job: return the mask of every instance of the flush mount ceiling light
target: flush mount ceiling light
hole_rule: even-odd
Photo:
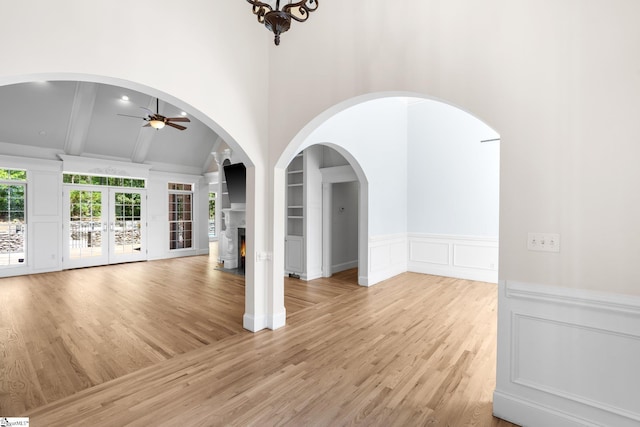
[[[274,44],[279,46],[280,40],[280,35],[289,30],[292,19],[302,23],[307,20],[310,12],[317,10],[319,0],[305,0],[294,2],[294,0],[282,0],[288,3],[280,9],[281,0],[269,0],[265,1],[251,0],[247,0],[253,7],[253,12],[257,17],[259,22],[264,24],[266,28],[275,34]]]

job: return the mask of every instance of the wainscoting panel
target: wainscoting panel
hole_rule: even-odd
[[[463,236],[452,236],[421,234],[409,234],[408,239],[408,271],[496,283],[498,279],[498,238],[490,238]]]
[[[369,271],[366,280],[361,276],[360,283],[365,286],[371,286],[382,281],[407,271],[407,239],[405,234],[397,234],[371,237],[369,240]]]
[[[494,414],[520,425],[535,426],[573,426],[577,425],[640,426],[640,298],[636,297],[545,286],[501,281],[499,285],[498,343],[497,387],[494,397]]]

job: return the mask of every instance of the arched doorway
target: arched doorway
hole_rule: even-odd
[[[177,97],[142,83],[103,76],[68,73],[42,73],[35,76],[19,76],[3,79],[0,89],[16,92],[16,99],[24,101],[26,114],[20,116],[29,123],[22,129],[35,131],[38,138],[31,138],[33,144],[29,145],[26,138],[15,144],[9,144],[4,140],[3,155],[31,159],[36,163],[45,161],[58,162],[61,154],[85,161],[85,170],[72,172],[88,172],[113,175],[142,164],[147,171],[152,169],[161,174],[167,172],[167,160],[163,160],[161,153],[168,159],[200,158],[196,165],[186,163],[171,172],[176,178],[172,183],[185,184],[180,175],[198,176],[204,174],[213,150],[204,144],[177,147],[173,140],[181,131],[168,127],[164,130],[176,133],[170,139],[157,141],[154,147],[141,133],[149,130],[159,136],[162,131],[142,128],[143,122],[137,118],[121,117],[119,113],[140,116],[140,107],[155,108],[157,98],[161,107],[170,105],[175,109],[170,115],[186,112],[191,119],[186,132],[193,134],[197,129],[196,122],[201,124],[200,140],[215,145],[221,140],[234,152],[235,158],[247,167],[247,209],[254,209],[256,193],[256,176],[254,163],[235,139],[211,117]],[[33,177],[28,191],[43,195],[37,199],[38,215],[30,217],[29,242],[39,242],[28,246],[27,252],[30,262],[11,270],[10,275],[55,271],[62,268],[62,231],[61,201],[56,198],[61,194],[60,165],[42,167]],[[246,281],[247,289],[265,286],[262,271],[256,273],[255,258],[256,234],[253,214],[247,222],[247,253]],[[53,115],[62,116],[62,120],[44,120],[41,124],[37,119],[46,119],[46,114],[37,114],[25,104],[31,97],[21,97],[18,88],[29,84],[33,97],[49,91],[64,99],[66,103],[52,102],[41,106]],[[163,226],[168,216],[148,207],[148,248],[168,247],[169,232]],[[248,315],[253,317],[256,311],[262,317],[262,292],[247,292],[245,308]],[[204,232],[200,240],[203,246],[190,248],[194,255],[208,251],[208,237],[205,230],[206,214],[196,214],[194,210],[193,220],[198,222]],[[207,206],[208,183],[193,180],[194,190],[203,196],[193,200],[194,205]],[[117,124],[135,131],[134,143],[114,137],[118,126],[108,125],[115,120],[122,120]],[[114,136],[113,140],[101,140],[92,148],[83,144],[87,139],[87,132],[105,137]],[[149,198],[167,197],[167,184],[149,192]],[[47,148],[47,138],[55,137],[56,145]],[[160,233],[150,232],[155,221],[161,229]],[[182,241],[194,236],[182,233],[178,238]],[[160,150],[152,156],[146,156],[152,148]],[[205,136],[206,129],[218,138]],[[68,105],[68,112],[64,112],[62,105]],[[129,102],[121,97],[129,94]],[[126,109],[127,102],[131,107],[131,112]],[[47,125],[56,126],[52,131]]]
[[[367,188],[360,193],[359,283],[368,287],[402,272],[411,271],[490,281],[497,281],[498,246],[499,135],[482,121],[454,106],[416,94],[401,93],[368,95],[347,101],[324,112],[303,129],[286,149],[276,166],[284,168],[296,153],[317,144],[328,144],[345,152]],[[433,176],[436,164],[445,168],[441,176]],[[425,157],[429,157],[430,167],[421,167]],[[473,164],[474,159],[485,164],[479,169]],[[458,149],[467,150],[464,156],[455,154]],[[475,175],[489,171],[487,177]],[[424,147],[434,149],[425,153]],[[466,164],[470,167],[452,167]],[[278,215],[277,202],[274,213]]]
[[[360,210],[360,188],[366,188],[366,183],[347,159],[350,155],[340,147],[333,148],[330,144],[319,144],[307,148],[293,158],[287,169],[286,198],[287,208],[285,230],[285,274],[307,280],[311,280],[321,277],[330,277],[332,273],[359,267],[359,240],[366,232],[358,227],[365,211]]]

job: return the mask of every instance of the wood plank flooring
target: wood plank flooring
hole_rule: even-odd
[[[407,273],[367,289],[356,285],[356,270],[309,282],[286,278],[287,325],[283,329],[252,334],[242,329],[244,287],[242,278],[214,270],[214,257],[201,256],[0,279],[0,416],[29,416],[32,426],[194,425],[361,425],[512,426],[491,416],[491,398],[495,383],[496,285]]]

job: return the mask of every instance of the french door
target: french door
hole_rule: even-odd
[[[64,268],[76,268],[144,260],[147,258],[146,241],[146,191],[139,189],[123,189],[84,185],[80,186],[64,185],[64,208],[66,215],[64,234]]]

